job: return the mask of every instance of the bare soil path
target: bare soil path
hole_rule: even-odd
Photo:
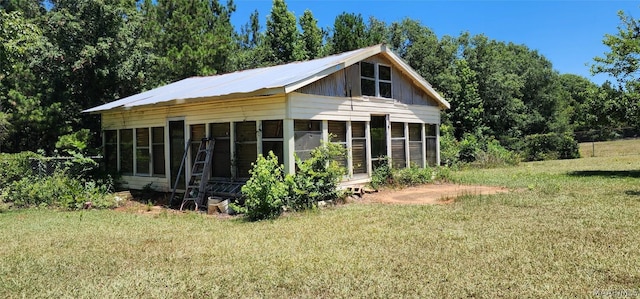
[[[473,185],[462,185],[448,183],[430,184],[402,189],[397,190],[391,189],[382,190],[378,192],[363,195],[363,202],[369,202],[395,204],[444,204],[453,202],[458,197],[466,195],[486,195],[500,193],[509,192],[509,189],[501,187]]]

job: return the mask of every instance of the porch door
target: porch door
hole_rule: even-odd
[[[373,116],[372,114],[370,123],[371,153],[371,161],[373,169],[377,168],[382,162],[384,158],[388,155],[387,150],[387,116],[385,115]]]
[[[168,131],[169,135],[170,168],[171,186],[173,187],[175,183],[183,158],[185,146],[185,127],[184,120],[179,120],[175,121],[169,121],[168,125],[169,129]],[[177,189],[185,189],[185,170],[183,167],[182,173],[178,179]],[[182,166],[186,168],[186,165]]]

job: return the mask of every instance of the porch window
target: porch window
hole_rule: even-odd
[[[283,120],[266,120],[262,122],[262,154],[266,157],[271,150],[279,160],[279,164],[283,162]]]
[[[333,135],[333,137],[330,141],[333,143],[340,144],[343,148],[347,148],[346,121],[328,121],[328,133]],[[346,168],[347,166],[347,157],[342,155],[337,161],[340,165]]]
[[[377,97],[390,98],[392,97],[391,66],[382,65],[377,63],[360,62],[361,86],[362,95]]]
[[[132,175],[134,170],[133,167],[133,154],[134,156],[133,147],[133,129],[124,129],[120,131],[120,145],[119,143],[120,151],[120,172],[126,175]]]
[[[165,160],[164,127],[152,127],[152,158],[153,176],[159,176],[163,177],[166,175]]]
[[[391,125],[391,136],[392,158],[392,163],[394,168],[402,168],[406,167],[406,158],[405,143],[406,139],[404,127],[404,123],[393,122]]]
[[[117,140],[117,130],[105,130],[104,133],[105,144],[104,147],[104,161],[106,170],[111,173],[116,173],[118,170],[118,162],[117,149],[118,145]]]
[[[433,124],[425,124],[426,152],[427,165],[431,166],[436,166],[437,160],[437,125]]]
[[[212,171],[211,177],[220,178],[231,178],[231,162],[230,139],[230,123],[210,123],[210,136],[215,139],[214,149],[213,150],[212,163],[211,167]]]
[[[422,167],[423,165],[424,156],[422,152],[422,133],[421,124],[411,123],[409,125],[409,150],[410,154],[409,158],[411,166],[415,166]]]
[[[305,160],[309,158],[312,150],[321,145],[322,136],[321,125],[321,121],[313,120],[294,120],[294,129],[295,149],[295,153],[300,160]]]
[[[150,137],[148,128],[137,128],[136,131],[136,175],[150,175],[150,163],[151,162],[150,155]]]
[[[235,154],[236,162],[237,176],[240,178],[246,178],[250,177],[249,171],[251,170],[252,166],[251,164],[257,160],[257,150],[256,121],[248,121],[246,122],[239,122],[235,123],[236,142],[236,156]]]
[[[353,174],[360,174],[367,173],[366,148],[365,122],[351,122],[352,136],[352,156]]]

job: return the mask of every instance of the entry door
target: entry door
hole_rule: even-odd
[[[185,150],[185,127],[184,120],[180,120],[176,121],[169,121],[169,139],[170,161],[170,166],[171,186],[173,187],[175,183],[181,165]],[[185,176],[186,172],[183,167],[179,180],[178,178],[178,189],[185,189]],[[185,167],[186,165],[182,166]]]
[[[381,115],[379,116],[371,116],[370,126],[371,146],[371,164],[374,169],[379,166],[384,157],[388,156],[387,149],[387,115]]]

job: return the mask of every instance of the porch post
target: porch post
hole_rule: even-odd
[[[371,150],[372,144],[370,129],[371,128],[370,121],[366,121],[365,124],[365,136],[366,142],[365,140],[366,147],[365,145],[366,153],[366,162],[367,172],[370,178],[373,173],[372,170],[373,169],[372,164],[372,154]]]
[[[440,164],[440,125],[438,124],[435,125],[436,141],[436,166],[439,166]]]
[[[295,160],[294,156],[295,150],[294,127],[294,119],[283,119],[283,156],[284,170],[285,174],[293,174],[295,171]]]

